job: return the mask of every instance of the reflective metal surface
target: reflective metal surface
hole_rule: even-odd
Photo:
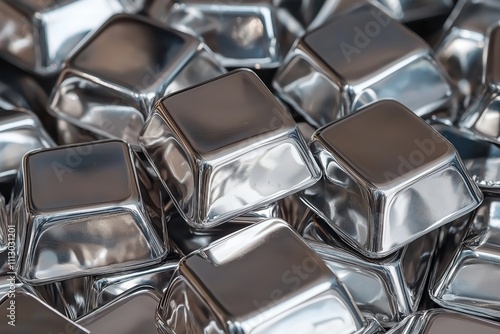
[[[285,11],[278,11],[272,4],[273,0],[256,0],[252,1],[230,0],[221,1],[205,0],[184,0],[175,2],[163,20],[168,25],[175,28],[200,37],[216,55],[218,61],[225,67],[245,67],[258,69],[278,67],[297,36],[303,32],[302,27]]]
[[[12,199],[13,222],[17,225],[17,244],[19,248],[17,270],[19,277],[25,282],[36,285],[96,274],[104,274],[112,272],[143,267],[157,263],[165,256],[168,250],[165,242],[166,234],[160,207],[161,201],[159,190],[143,170],[128,145],[120,141],[104,141],[74,146],[66,146],[32,152],[25,156]]]
[[[437,230],[414,241],[402,249],[387,257],[379,260],[368,259],[359,255],[345,244],[322,222],[317,218],[310,222],[303,233],[304,237],[311,240],[309,244],[321,257],[332,271],[347,288],[362,313],[376,319],[382,325],[387,328],[392,327],[417,310],[420,303],[431,267],[432,260],[437,238]]]
[[[315,252],[284,222],[278,219],[271,219],[249,227],[217,241],[206,247],[182,259],[167,291],[160,304],[157,314],[157,325],[160,333],[252,333],[343,333],[347,334],[356,332],[364,327],[363,319],[344,288]]]
[[[401,103],[420,116],[431,113],[441,108],[453,108],[453,89],[445,73],[436,62],[429,46],[415,34],[374,6],[364,5],[343,15],[308,33],[296,43],[284,61],[273,81],[273,85],[280,97],[290,104],[311,124],[317,127],[325,125],[341,117],[356,111],[366,105],[384,99],[393,99]],[[345,32],[338,35],[337,31]]]
[[[0,108],[0,182],[10,181],[14,179],[21,165],[24,154],[34,149],[47,148],[56,145],[44,129],[36,115],[26,110],[13,108],[11,110]]]
[[[483,71],[483,49],[487,42],[488,34],[491,28],[500,22],[500,2],[492,0],[459,0],[457,4],[454,8],[443,28],[444,32],[442,37],[435,48],[437,59],[443,64],[450,76],[457,84],[464,98],[464,104],[467,105],[475,99]]]
[[[140,135],[140,144],[182,216],[191,226],[205,228],[212,227],[248,212],[259,208],[314,184],[320,178],[320,172],[301,134],[292,118],[253,72],[246,70],[239,70],[220,77],[214,80],[169,96],[160,101]],[[221,91],[225,92],[224,96],[219,95]]]
[[[87,311],[91,311],[108,304],[131,292],[131,291],[141,289],[148,289],[150,294],[156,294],[158,301],[166,290],[174,272],[177,268],[180,258],[177,254],[173,254],[160,264],[155,266],[137,270],[110,275],[93,277],[90,286],[89,298]]]
[[[500,274],[500,223],[500,202],[498,198],[492,197],[487,197],[474,216],[471,226],[463,242],[448,263],[442,263],[445,269],[432,288],[431,296],[435,302],[444,307],[454,309],[462,312],[500,319],[500,292],[496,287]]]
[[[446,333],[463,334],[479,333],[484,334],[496,334],[500,333],[500,324],[498,323],[482,319],[461,314],[440,309],[431,310],[417,313],[409,317],[399,325],[386,333],[389,334],[442,334]]]
[[[99,136],[122,139],[133,145],[137,145],[137,138],[145,120],[158,100],[165,95],[186,87],[202,82],[225,72],[213,59],[213,55],[198,39],[183,33],[165,28],[150,21],[137,16],[119,15],[114,17],[81,46],[68,62],[61,74],[49,102],[49,109],[56,116],[64,120]]]
[[[74,0],[62,1],[50,0],[46,1],[28,0],[5,0],[0,2],[0,56],[20,67],[29,71],[33,71],[39,74],[52,74],[60,70],[63,63],[78,43],[101,25],[114,14],[120,13],[128,10],[128,7],[123,5],[127,0]]]
[[[0,194],[0,253],[6,250],[8,245],[8,227],[9,223],[8,221],[7,210],[4,197]],[[0,272],[0,277],[1,275],[1,270]]]
[[[500,143],[500,102],[500,62],[498,59],[500,56],[500,26],[491,30],[488,46],[483,53],[486,60],[486,64],[483,75],[483,84],[479,95],[477,99],[464,114],[460,120],[460,126],[468,129],[478,136],[496,143]],[[499,9],[499,25],[500,23],[500,7]]]
[[[81,334],[90,333],[89,331],[77,324],[64,317],[44,303],[32,294],[22,290],[18,290],[11,295],[10,293],[0,298],[0,316],[2,320],[0,323],[0,333],[64,333]]]
[[[421,119],[398,103],[391,101],[382,101],[318,130],[312,139],[311,148],[324,173],[320,182],[300,193],[301,198],[349,244],[366,256],[377,258],[388,255],[424,235],[475,209],[481,202],[483,195],[470,176],[453,146]]]
[[[148,289],[139,289],[121,297],[109,304],[100,308],[77,321],[79,325],[83,326],[92,333],[121,334],[157,334],[155,323],[155,311],[159,302],[159,298],[156,291]]]
[[[454,6],[454,0],[378,0],[374,0],[387,8],[392,16],[404,22],[407,22],[426,19],[445,14],[450,13]]]
[[[491,193],[500,193],[500,143],[496,144],[482,139],[475,135],[471,132],[464,129],[460,129],[442,124],[433,124],[433,128],[435,129],[449,141],[454,145],[463,161],[472,178],[479,186],[482,190]]]

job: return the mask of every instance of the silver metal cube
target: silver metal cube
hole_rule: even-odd
[[[361,332],[365,325],[362,317],[347,292],[317,254],[282,220],[272,219],[251,226],[218,241],[182,259],[167,291],[160,304],[157,314],[157,325],[160,333],[252,333],[333,333],[331,332],[348,334]]]
[[[431,309],[431,310],[419,312],[407,318],[400,324],[387,332],[387,334],[442,334],[446,333],[463,334],[479,333],[486,334],[496,334],[500,333],[500,324],[491,321],[441,309]]]
[[[19,254],[18,252],[17,275],[26,283],[38,285],[91,275],[107,274],[120,270],[131,270],[159,263],[166,255],[168,250],[162,216],[160,193],[127,144],[121,141],[104,141],[87,144],[61,147],[31,152],[25,156],[12,199],[12,220],[17,226]]]
[[[484,51],[484,57],[487,61],[483,71],[483,84],[480,86],[481,90],[479,96],[463,115],[459,121],[460,126],[469,130],[479,137],[500,144],[500,62],[497,57],[500,57],[500,27],[496,27],[491,30],[489,38],[488,46]],[[499,24],[500,22],[500,7],[499,9]]]
[[[112,302],[77,320],[77,323],[87,329],[92,333],[121,334],[135,334],[139,333],[146,334],[158,334],[155,324],[155,312],[160,300],[155,290],[144,288],[140,288],[122,296]]]
[[[13,105],[11,110],[0,108],[0,182],[13,181],[21,165],[24,154],[34,149],[47,148],[55,146],[54,142],[44,129],[37,116],[28,110],[16,108]]]
[[[358,110],[365,105],[384,99],[393,99],[401,103],[421,117],[440,109],[454,106],[453,88],[445,73],[436,62],[432,51],[428,45],[416,35],[375,6],[363,5],[342,15],[307,33],[296,43],[285,59],[273,81],[273,85],[280,97],[290,104],[313,126],[319,127]]]
[[[0,37],[0,56],[12,63],[26,70],[35,72],[42,75],[53,74],[60,70],[63,63],[78,44],[93,31],[115,14],[131,10],[126,4],[127,0],[71,0],[67,1],[47,0],[42,1],[36,0],[6,0],[0,2],[0,30],[4,32]]]
[[[440,267],[436,269],[441,273],[431,287],[430,294],[432,299],[441,306],[459,311],[500,320],[500,292],[496,287],[500,274],[500,229],[499,225],[500,215],[500,200],[495,197],[486,197],[483,203],[474,215],[471,225],[464,240],[457,249],[448,249],[444,251],[455,254],[449,257],[449,261],[440,263]]]
[[[303,235],[306,239],[310,239],[309,245],[318,253],[332,271],[347,288],[363,315],[370,315],[386,328],[392,327],[417,310],[425,290],[426,283],[430,272],[436,244],[438,231],[436,230],[414,241],[400,250],[382,259],[377,260],[365,258],[352,250],[322,222],[316,218],[312,220],[304,230]]]
[[[478,88],[481,83],[481,76],[484,70],[483,59],[483,49],[487,43],[489,31],[500,22],[500,2],[492,0],[459,0],[445,24],[443,35],[435,48],[437,58],[457,85],[464,98],[463,103],[467,106],[473,101],[477,95]]]
[[[0,315],[3,320],[0,324],[0,332],[5,333],[57,333],[90,334],[88,330],[66,318],[47,305],[33,294],[28,292],[23,289],[19,289],[14,292],[10,292],[2,297],[0,295]]]
[[[272,0],[255,0],[251,1],[231,0],[216,1],[210,0],[184,0],[180,1],[172,1],[171,5],[166,16],[160,19],[168,25],[175,28],[200,37],[216,55],[218,61],[226,67],[246,67],[256,69],[262,69],[277,68],[280,64],[296,38],[303,30],[299,23],[295,22],[294,18],[285,11],[280,11],[274,6]]]
[[[318,130],[313,138],[311,149],[324,172],[320,182],[300,193],[301,198],[349,244],[367,257],[381,258],[390,254],[422,236],[477,208],[483,199],[481,191],[471,178],[454,147],[420,118],[400,104],[392,101],[383,101],[370,105],[362,110]]]
[[[220,77],[214,80],[169,96],[159,102],[140,135],[140,144],[182,216],[192,227],[207,228],[223,223],[243,214],[260,208],[314,184],[320,178],[320,171],[293,119],[254,73],[248,70],[239,70]]]
[[[81,128],[106,138],[118,138],[137,146],[138,135],[154,105],[161,97],[183,88],[205,81],[226,72],[213,58],[212,54],[201,41],[192,36],[163,27],[143,18],[129,15],[116,15],[89,38],[68,61],[49,100],[49,110],[57,117]]]

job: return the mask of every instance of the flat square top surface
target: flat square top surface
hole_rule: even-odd
[[[496,0],[477,0],[475,1],[466,1],[462,7],[456,6],[453,12],[459,11],[453,23],[447,28],[452,28],[452,27],[484,34],[486,34],[488,29],[493,25],[498,22],[498,17],[500,14],[500,3]]]
[[[145,21],[128,16],[120,15],[111,20],[91,39],[83,46],[71,61],[71,67],[76,68],[86,73],[92,74],[105,81],[121,85],[133,91],[142,91],[158,82],[160,85],[167,72],[173,71],[175,66],[181,61],[188,57],[190,52],[194,52],[199,43],[195,38],[191,38],[186,35],[162,28]]]
[[[304,41],[319,58],[349,83],[354,84],[371,77],[394,64],[423,49],[426,50],[430,48],[417,36],[398,22],[390,18],[378,8],[366,5],[344,15],[337,17],[319,28],[309,33],[304,37]]]
[[[381,101],[365,108],[320,130],[319,136],[327,145],[341,156],[356,171],[369,181],[375,184],[384,184],[397,179],[404,178],[409,174],[419,170],[430,168],[454,152],[453,146],[422,120],[400,104],[392,101]]]
[[[446,333],[463,334],[479,333],[484,334],[496,334],[500,333],[500,325],[494,323],[486,320],[482,320],[471,317],[450,313],[439,313],[432,316],[429,320],[423,334],[442,334]]]
[[[293,121],[284,109],[255,74],[249,71],[236,71],[212,81],[168,97],[162,101],[162,109],[176,124],[195,151],[201,154],[210,152],[268,132],[274,131],[289,125]]]
[[[49,211],[83,207],[103,203],[112,203],[128,199],[132,195],[135,184],[135,179],[129,154],[128,147],[125,143],[117,141],[110,141],[101,143],[51,149],[29,154],[26,161],[26,170],[28,186],[28,194],[34,209],[38,211]]]
[[[269,220],[255,225],[207,248],[204,254],[207,258],[197,253],[187,257],[180,266],[205,287],[207,293],[211,295],[216,303],[234,320],[246,318],[251,314],[257,312],[262,312],[270,306],[270,297],[275,300],[284,301],[314,287],[320,282],[332,283],[334,276],[314,251],[305,245],[303,241],[285,224]],[[279,297],[272,293],[276,290],[280,291]]]

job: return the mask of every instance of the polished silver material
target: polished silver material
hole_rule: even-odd
[[[61,73],[49,102],[49,110],[58,117],[78,127],[107,138],[116,138],[124,140],[133,145],[137,145],[137,138],[144,123],[158,99],[177,90],[205,81],[226,72],[213,58],[212,53],[196,38],[174,30],[168,29],[140,17],[127,15],[117,15],[110,20],[87,40],[71,58]]]
[[[500,319],[500,292],[497,286],[500,275],[500,202],[498,198],[492,197],[486,197],[484,202],[475,214],[465,239],[449,262],[440,264],[445,268],[442,275],[438,277],[430,293],[434,301],[444,307],[454,309],[462,312]]]
[[[11,105],[12,109],[4,109],[0,108],[0,182],[11,181],[14,179],[21,165],[24,154],[35,149],[48,148],[56,145],[44,129],[36,115],[24,109],[18,109]]]
[[[475,135],[470,131],[442,124],[432,124],[433,128],[435,129],[449,141],[454,145],[463,161],[472,178],[482,190],[491,193],[500,193],[500,143],[493,143]]]
[[[390,14],[397,19],[403,22],[408,22],[432,18],[438,16],[450,13],[454,6],[454,0],[378,0],[374,0],[387,8]]]
[[[383,101],[374,104],[317,131],[311,144],[311,149],[323,171],[322,180],[300,194],[301,198],[349,244],[366,256],[378,258],[388,255],[424,235],[475,209],[481,202],[483,195],[468,173],[455,148],[436,131],[408,109],[393,101]]]
[[[158,334],[155,324],[155,312],[160,299],[156,291],[144,288],[136,290],[124,295],[105,306],[100,308],[77,321],[78,324],[85,327],[92,333],[101,334],[99,333],[114,334]]]
[[[491,30],[488,45],[484,52],[484,56],[486,63],[483,74],[483,82],[482,89],[477,99],[464,114],[460,121],[460,126],[468,129],[478,136],[500,144],[500,59],[500,26],[498,26]],[[498,9],[499,23],[500,25],[500,8]]]
[[[444,31],[443,35],[435,48],[437,59],[443,64],[450,76],[457,84],[464,98],[464,104],[469,105],[474,100],[481,82],[481,77],[484,68],[483,63],[483,49],[487,42],[488,34],[491,28],[500,22],[500,2],[493,0],[459,0],[444,26]]]
[[[429,46],[415,34],[373,5],[364,5],[346,13],[316,29],[307,33],[295,44],[274,78],[273,85],[280,97],[293,106],[308,122],[317,127],[325,125],[341,117],[356,111],[365,105],[384,99],[395,99],[420,116],[426,115],[442,108],[453,107],[454,101],[452,86],[445,73],[436,62]]]
[[[500,334],[500,324],[495,322],[490,321],[462,314],[439,309],[432,309],[427,311],[419,312],[409,317],[399,325],[387,332],[387,334],[446,334],[450,333],[457,334],[469,334],[473,333],[490,334]]]
[[[17,226],[19,254],[17,273],[24,282],[36,285],[91,275],[111,273],[120,270],[129,270],[159,263],[168,252],[166,231],[163,220],[160,192],[128,145],[121,141],[104,141],[87,144],[61,147],[31,152],[25,155],[12,200],[13,221]]]
[[[373,317],[385,327],[392,327],[417,310],[425,289],[425,285],[430,271],[437,238],[438,231],[434,231],[414,241],[395,253],[385,258],[377,260],[369,259],[361,256],[343,243],[327,225],[316,217],[308,224],[303,233],[304,237],[313,240],[308,243],[321,257],[332,271],[347,288],[362,313]]]
[[[345,334],[356,333],[364,327],[364,321],[347,292],[317,254],[284,222],[278,219],[271,219],[239,231],[183,258],[165,295],[160,303],[157,314],[157,325],[160,333],[252,333],[341,333]]]
[[[293,119],[254,73],[248,70],[239,70],[220,77],[214,80],[169,96],[159,102],[140,135],[140,144],[182,216],[191,226],[201,228],[212,227],[269,204],[312,185],[319,179],[321,173]],[[222,97],[219,92],[225,92]]]
[[[94,310],[110,303],[129,293],[134,290],[147,288],[152,293],[156,294],[158,301],[166,290],[171,279],[178,265],[180,258],[178,254],[173,254],[160,264],[152,267],[109,275],[93,277],[90,285],[89,298],[87,312]]]
[[[0,194],[0,253],[4,252],[7,248],[8,244],[8,227],[9,223],[7,214],[7,210],[4,197]],[[0,271],[0,275],[1,277],[1,273]],[[1,268],[1,263],[0,266]]]
[[[168,25],[175,28],[200,37],[216,55],[217,59],[223,66],[232,68],[237,67],[246,67],[256,69],[277,68],[290,48],[295,39],[303,30],[299,23],[295,22],[294,18],[285,11],[278,11],[272,4],[273,0],[255,0],[251,1],[231,0],[220,1],[206,0],[183,0],[174,2],[163,21]]]
[[[128,6],[124,6],[125,0],[70,0],[66,1],[48,0],[44,1],[30,0],[5,0],[0,2],[0,56],[12,63],[26,70],[35,72],[39,74],[52,74],[60,70],[62,64],[81,40],[115,14],[128,11]]]
[[[0,316],[2,320],[0,323],[0,333],[59,333],[86,334],[90,333],[88,330],[64,317],[32,294],[22,290],[18,290],[14,293],[5,295],[0,298]],[[8,307],[12,307],[12,302],[14,302],[14,317],[10,319],[11,311]]]
[[[301,234],[306,226],[311,220],[314,214],[314,213],[300,198],[299,194],[293,194],[282,199],[279,204],[281,213],[281,218],[290,224],[294,230]]]

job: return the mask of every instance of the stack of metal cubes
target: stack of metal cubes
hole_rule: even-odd
[[[0,333],[207,334],[425,334],[500,334],[500,59],[500,1],[489,0],[0,0]]]

